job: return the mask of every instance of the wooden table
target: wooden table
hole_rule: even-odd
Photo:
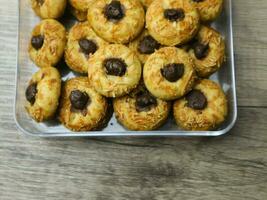
[[[16,128],[12,115],[14,93],[16,60],[17,4],[15,0],[0,0],[0,127],[0,200],[39,200],[43,199],[72,200],[82,199],[91,200],[110,200],[139,199],[148,200],[203,199],[208,200],[267,199],[267,72],[267,0],[246,1],[242,0],[233,0],[234,16],[234,35],[237,78],[238,108],[238,120],[236,125],[230,133],[224,136],[215,138],[130,138],[120,139],[116,138],[102,139],[39,139],[22,135]]]

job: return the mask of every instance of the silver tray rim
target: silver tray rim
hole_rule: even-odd
[[[229,46],[230,44],[230,50],[229,54],[231,55],[231,66],[232,70],[231,77],[233,81],[232,85],[233,105],[233,118],[231,122],[227,127],[221,130],[209,131],[183,131],[179,130],[175,131],[131,131],[109,132],[101,131],[79,132],[75,132],[69,133],[68,132],[62,133],[39,133],[41,132],[36,133],[25,130],[18,120],[16,113],[16,103],[18,92],[18,84],[19,62],[20,32],[20,1],[18,1],[18,6],[17,11],[18,15],[17,22],[17,37],[16,60],[17,66],[16,64],[15,79],[15,88],[14,92],[13,117],[16,125],[19,130],[24,134],[35,137],[48,138],[55,138],[53,137],[59,138],[66,137],[64,138],[83,137],[139,137],[137,136],[153,137],[157,136],[158,137],[209,137],[221,136],[229,132],[234,126],[237,120],[237,103],[236,88],[235,65],[234,50],[233,33],[232,10],[232,0],[228,0],[229,4],[229,13],[230,41]]]

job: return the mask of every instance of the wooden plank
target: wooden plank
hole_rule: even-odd
[[[267,17],[266,12],[267,6],[267,2],[264,0],[245,1],[239,0],[232,0],[233,4],[233,15],[234,37],[234,42],[236,65],[237,90],[239,105],[246,106],[267,106],[267,69],[267,40],[266,36],[267,26]]]
[[[6,116],[6,120],[0,123],[0,132],[7,131],[1,135],[0,158],[0,193],[3,199],[48,199],[53,197],[59,199],[133,199],[262,199],[267,196],[267,141],[266,128],[267,109],[255,108],[240,108],[238,123],[231,133],[222,137],[214,138],[132,138],[118,139],[114,138],[80,139],[76,140],[66,139],[44,139],[30,138],[16,134],[16,129],[10,115]],[[251,123],[252,118],[258,123]],[[2,114],[0,121],[4,118]]]

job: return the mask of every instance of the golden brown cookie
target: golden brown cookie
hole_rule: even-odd
[[[41,122],[52,118],[56,111],[58,104],[60,94],[61,86],[61,78],[59,73],[56,68],[51,67],[47,67],[41,69],[33,75],[29,83],[25,93],[26,98],[27,102],[25,107],[27,111],[32,118],[38,122]]]
[[[146,26],[150,34],[159,42],[164,45],[170,46],[174,46],[176,45],[185,43],[195,36],[198,30],[199,26],[199,15],[197,9],[187,0],[154,0],[149,7],[146,14]]]
[[[223,0],[191,0],[191,1],[196,8],[198,9],[200,16],[200,18],[202,22],[209,22],[215,20],[220,14],[222,10],[223,6]]]
[[[63,88],[60,103],[60,111],[59,118],[62,124],[69,129],[75,131],[88,131],[96,129],[104,118],[105,118],[108,106],[107,100],[102,96],[95,91],[90,85],[87,77],[77,77],[66,81],[63,86]]]
[[[64,13],[66,6],[66,0],[30,0],[32,8],[36,14],[37,15],[42,18],[45,19],[56,19],[62,16]]]
[[[140,35],[134,40],[130,43],[129,44],[129,48],[133,50],[138,56],[138,57],[142,64],[144,64],[147,60],[149,56],[161,47],[160,43],[159,43],[150,35],[146,29],[141,33],[143,34]]]
[[[164,100],[173,100],[179,98],[184,95],[191,90],[195,82],[196,77],[194,68],[194,64],[192,59],[184,50],[173,47],[164,47],[159,50],[151,55],[148,59],[144,66],[143,75],[145,84],[147,88],[154,96]]]
[[[139,0],[145,8],[148,8],[150,5],[154,0]]]
[[[79,21],[82,22],[87,20],[87,12],[82,12],[70,6],[70,11],[73,16]]]
[[[145,89],[144,85],[139,85],[139,87],[137,88],[128,95],[113,99],[113,103],[115,115],[118,121],[129,130],[144,131],[153,130],[159,128],[166,120],[168,116],[171,106],[170,102],[165,101],[158,99],[154,97]]]
[[[89,7],[97,0],[69,0],[69,2],[71,6],[71,13],[80,21],[86,21],[87,19],[87,15]]]
[[[208,130],[212,130],[219,126],[225,119],[227,115],[227,100],[225,95],[223,91],[220,86],[216,83],[208,79],[204,79],[199,81],[191,92],[188,93],[185,97],[178,100],[174,103],[173,113],[176,121],[179,126],[186,130],[204,131]]]
[[[97,92],[107,97],[118,97],[127,94],[137,86],[139,81],[141,77],[141,70],[142,72],[141,64],[136,54],[126,46],[118,44],[111,44],[99,49],[89,60],[88,76],[90,82]]]
[[[144,26],[145,17],[144,10],[139,0],[98,0],[89,8],[88,15],[88,20],[90,24],[96,33],[103,38],[109,42],[114,43],[127,43],[135,38],[142,30]]]
[[[64,50],[66,43],[66,32],[64,26],[55,20],[51,19],[47,19],[42,21],[33,29],[31,39],[28,50],[29,51],[29,55],[32,61],[39,67],[46,67],[55,66],[60,60],[64,52]]]
[[[90,26],[88,22],[82,22],[84,23],[79,23],[73,26],[70,30],[68,35],[68,39],[65,52],[65,60],[68,66],[73,70],[80,73],[87,73],[88,71],[88,60],[97,50],[98,49],[108,44],[108,43],[101,38],[97,36]]]
[[[218,70],[222,65],[225,59],[225,42],[222,36],[217,31],[212,28],[204,26],[201,26],[200,30],[196,38],[196,41],[194,45],[193,43],[193,47],[189,52],[190,56],[194,59],[195,67],[197,74],[201,77],[207,77],[209,76]]]

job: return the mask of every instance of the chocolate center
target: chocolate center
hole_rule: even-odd
[[[187,102],[187,106],[196,110],[201,110],[205,108],[206,108],[207,104],[207,100],[204,94],[199,90],[193,90],[186,95],[186,99],[188,103]]]
[[[151,95],[147,92],[143,93],[137,94],[135,105],[137,112],[139,112],[146,111],[146,112],[150,110],[155,106],[157,105],[157,100]]]
[[[164,17],[170,21],[174,22],[175,21],[181,21],[185,18],[185,14],[183,9],[177,8],[179,9],[168,9],[164,10]]]
[[[194,53],[197,59],[201,59],[205,58],[208,54],[209,46],[208,44],[204,45],[206,44],[197,43],[194,47]]]
[[[80,48],[85,55],[94,54],[97,50],[98,48],[95,42],[91,40],[89,40],[85,38],[79,40],[79,44]]]
[[[34,48],[37,50],[38,50],[43,46],[44,40],[44,36],[40,35],[36,36],[33,36],[31,40],[31,44],[33,47]]]
[[[72,107],[79,110],[83,110],[87,105],[90,100],[88,94],[85,92],[83,92],[79,90],[75,90],[73,91],[72,91],[69,97],[71,104]]]
[[[35,98],[38,91],[37,90],[37,83],[33,83],[29,85],[26,90],[25,94],[27,101],[31,103],[32,106],[35,102]]]
[[[126,73],[127,67],[126,63],[122,60],[117,58],[109,58],[105,60],[103,64],[106,70],[106,73],[109,75],[118,76],[122,76]]]
[[[104,13],[105,17],[109,20],[113,20],[117,21],[123,18],[124,16],[123,7],[120,2],[121,1],[113,0],[110,4],[106,5],[105,10],[104,8]]]
[[[155,52],[155,50],[160,48],[160,45],[152,36],[148,35],[149,36],[145,36],[139,43],[138,47],[138,51],[143,54],[151,54]]]
[[[161,73],[164,78],[170,82],[175,82],[181,78],[183,76],[184,72],[184,64],[171,63],[171,64],[166,65],[161,69]]]

